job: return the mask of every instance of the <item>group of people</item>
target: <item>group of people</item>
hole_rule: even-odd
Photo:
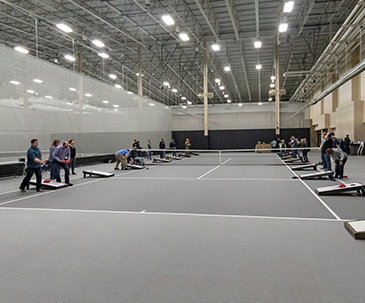
[[[308,142],[306,138],[304,138],[300,139],[300,140],[293,135],[294,136],[291,136],[289,141],[287,145],[284,139],[278,138],[277,140],[273,140],[271,143],[274,151],[278,148],[280,149],[280,156],[286,155],[287,153],[287,148],[291,148],[291,151],[292,157],[297,158],[301,158],[303,162],[307,163],[308,161],[308,153],[309,149],[307,149],[308,145]]]
[[[65,183],[70,186],[74,185],[70,181],[69,174],[70,176],[70,169],[72,170],[72,174],[76,176],[75,169],[75,165],[76,149],[74,145],[74,140],[64,141],[60,145],[60,140],[54,140],[50,148],[50,153],[48,161],[48,166],[50,169],[50,179],[52,180],[56,179],[57,182],[61,182],[60,172],[61,168],[65,170]],[[31,139],[31,146],[27,152],[27,163],[26,174],[19,188],[21,192],[26,192],[26,189],[34,173],[36,176],[36,188],[37,192],[44,191],[41,189],[42,175],[42,167],[47,164],[45,160],[43,160],[42,154],[40,148],[38,147],[39,143],[38,139]]]
[[[321,155],[321,160],[324,170],[331,171],[331,157],[335,165],[335,178],[343,179],[344,167],[347,160],[347,156],[350,151],[350,141],[349,135],[346,135],[345,139],[341,138],[335,138],[333,132],[331,133],[324,132],[321,144],[319,148]],[[307,154],[310,149],[308,149],[308,143],[306,137],[299,140],[295,136],[291,136],[287,146],[285,139],[281,139],[273,140],[271,143],[274,150],[280,147],[280,156],[287,155],[286,149],[290,146],[292,157],[297,158],[301,158],[303,162],[308,163],[308,158]]]
[[[321,153],[321,159],[323,167],[326,171],[331,171],[331,157],[334,162],[335,166],[335,178],[343,179],[344,174],[344,167],[347,160],[347,156],[349,152],[350,140],[348,134],[344,140],[338,140],[334,138],[334,132],[330,133],[324,132],[322,136],[323,136],[321,144],[319,149]]]
[[[143,147],[140,144],[140,140],[134,139],[131,150],[125,149],[120,150],[115,153],[116,163],[114,169],[119,171],[119,163],[122,167],[122,170],[126,170],[128,166],[128,163],[133,163],[133,164],[137,163],[143,166],[144,164],[144,156],[142,151]],[[159,142],[160,156],[161,159],[164,159],[166,155],[166,144],[164,138],[161,138],[161,141]],[[172,151],[172,156],[177,157],[176,150],[177,145],[175,140],[172,138],[169,147]],[[147,143],[148,151],[147,156],[147,160],[152,160],[152,144],[150,138]],[[189,150],[191,145],[190,140],[186,137],[185,146],[185,156],[189,157]]]

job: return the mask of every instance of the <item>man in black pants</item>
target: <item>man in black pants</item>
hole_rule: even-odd
[[[163,158],[165,158],[165,147],[166,149],[164,138],[162,138],[159,144],[159,149],[161,150],[160,155],[161,160]]]
[[[60,171],[61,166],[64,169],[65,173],[65,183],[69,185],[70,186],[74,185],[70,183],[69,176],[69,167],[68,163],[70,162],[70,151],[69,146],[67,141],[64,141],[62,145],[58,146],[55,150],[53,154],[53,159],[54,157],[53,163],[54,163],[56,167],[55,174],[56,180],[57,182],[61,182]]]
[[[33,174],[35,174],[37,179],[36,184],[36,188],[37,192],[42,192],[43,190],[41,189],[42,175],[41,166],[46,164],[46,161],[43,161],[42,154],[41,156],[41,151],[38,147],[38,139],[32,139],[31,142],[31,147],[28,149],[27,154],[27,167],[26,171],[27,173],[20,186],[19,189],[22,192],[26,192],[25,188],[28,185],[31,178]]]

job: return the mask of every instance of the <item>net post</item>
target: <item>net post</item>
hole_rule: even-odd
[[[221,165],[222,164],[221,157],[221,150],[219,150],[219,164]]]

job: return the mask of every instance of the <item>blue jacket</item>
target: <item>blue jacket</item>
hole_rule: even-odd
[[[116,152],[117,153],[118,153],[122,155],[127,155],[127,157],[129,153],[128,150],[123,149]]]

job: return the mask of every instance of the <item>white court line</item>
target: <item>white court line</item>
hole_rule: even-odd
[[[0,211],[4,210],[31,211],[38,211],[61,212],[70,212],[89,213],[112,214],[124,214],[147,215],[152,215],[175,216],[198,217],[206,217],[229,218],[239,218],[258,219],[281,220],[286,220],[309,221],[318,221],[337,222],[341,221],[342,222],[349,221],[350,219],[345,220],[341,219],[314,218],[288,217],[259,216],[239,215],[231,215],[209,214],[185,213],[176,213],[154,212],[146,212],[145,210],[141,212],[133,211],[119,211],[97,210],[91,210],[69,209],[58,209],[36,208],[30,208],[8,207],[0,207]]]
[[[71,187],[66,187],[55,190],[46,191],[41,193],[35,194],[30,195],[26,193],[22,193],[23,197],[0,203],[0,206],[24,200],[29,199],[43,195],[51,194],[54,193],[58,193],[63,190],[71,189],[77,187],[89,184],[96,182],[108,180],[108,178],[99,178],[101,179],[96,179],[86,182],[74,185]],[[137,170],[132,172],[124,173],[123,175],[139,172],[141,170]]]
[[[292,179],[276,179],[256,178],[204,178],[199,180],[210,181],[272,181],[291,182],[296,182],[296,180]],[[117,179],[136,180],[197,180],[197,178],[184,178],[156,177],[125,177],[124,179],[122,175],[115,178],[109,180]]]
[[[230,157],[229,159],[223,162],[223,163],[212,169],[206,173],[197,178],[198,179],[200,179],[208,174],[218,168],[226,163],[232,159]]]
[[[310,187],[301,179],[300,178],[289,166],[280,159],[286,166],[298,179],[321,203],[337,220],[341,220],[341,218],[325,203]]]

